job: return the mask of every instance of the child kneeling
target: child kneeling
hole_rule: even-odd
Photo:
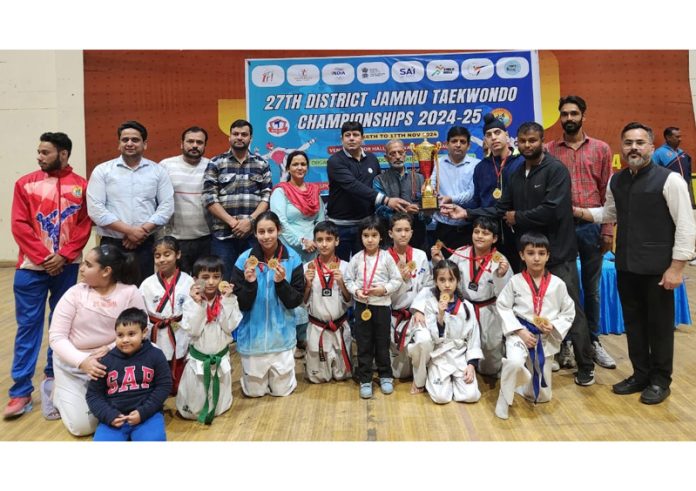
[[[509,407],[512,403],[515,392],[534,402],[548,402],[551,398],[552,356],[559,351],[561,342],[570,328],[575,316],[575,307],[564,282],[546,270],[545,266],[549,258],[549,241],[543,234],[528,232],[520,238],[520,255],[525,266],[525,271],[513,276],[498,297],[496,305],[503,324],[503,331],[506,338],[506,356],[502,360],[501,387],[495,410],[496,417],[507,420]]]
[[[427,370],[426,390],[435,403],[444,404],[452,401],[472,403],[478,401],[481,396],[478,386],[475,371],[478,361],[483,356],[480,343],[479,325],[473,313],[473,306],[467,301],[463,299],[458,287],[460,275],[457,265],[450,261],[442,259],[434,266],[433,275],[436,285],[426,300],[424,308],[425,322],[431,334],[434,344]]]

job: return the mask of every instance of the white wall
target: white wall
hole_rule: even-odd
[[[47,131],[63,131],[72,139],[73,147],[70,163],[79,175],[86,176],[84,106],[83,59],[82,51],[28,51],[0,51],[0,259],[3,263],[16,261],[18,249],[12,237],[10,227],[10,216],[14,183],[19,177],[38,168],[36,153],[40,134]]]

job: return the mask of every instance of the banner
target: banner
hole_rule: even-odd
[[[445,143],[447,131],[453,126],[466,126],[473,135],[469,152],[481,158],[483,154],[482,139],[483,116],[490,111],[504,122],[513,138],[520,123],[533,120],[541,123],[538,57],[536,51],[513,51],[509,52],[489,52],[318,58],[246,59],[247,117],[254,127],[252,148],[270,162],[275,183],[286,178],[285,157],[295,149],[305,150],[311,160],[307,181],[326,183],[326,160],[331,154],[341,150],[340,129],[344,122],[354,120],[364,124],[364,149],[374,153],[383,161],[384,144],[395,138],[403,140],[407,146],[412,142],[417,144],[427,137],[431,143],[438,141]]]

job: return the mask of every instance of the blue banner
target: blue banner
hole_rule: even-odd
[[[364,149],[376,154],[383,163],[384,144],[395,137],[401,139],[408,145],[412,142],[418,144],[426,137],[432,143],[445,142],[448,129],[455,125],[467,127],[473,135],[469,152],[481,158],[483,154],[482,139],[483,116],[491,111],[505,123],[513,138],[520,123],[528,121],[542,122],[537,51],[515,51],[511,52],[487,52],[292,59],[246,59],[247,113],[255,129],[251,148],[268,160],[276,183],[285,178],[285,156],[295,149],[305,150],[311,160],[307,181],[326,182],[326,161],[330,155],[342,148],[340,130],[342,123],[352,120],[361,121],[365,130]]]

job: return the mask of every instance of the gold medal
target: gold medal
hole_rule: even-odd
[[[406,266],[409,272],[411,272],[415,271],[417,266],[416,265],[415,261],[410,261],[406,263]]]
[[[218,290],[222,293],[223,293],[231,287],[231,284],[227,281],[221,281],[218,286]]]
[[[362,313],[361,315],[361,319],[364,321],[368,321],[371,319],[372,315],[371,310],[370,312],[369,308],[366,308]]]
[[[248,260],[247,258],[247,263],[248,267],[255,268],[258,264],[259,261],[258,260],[255,256],[249,256]]]
[[[494,199],[500,199],[502,196],[502,191],[500,188],[496,188],[493,192],[492,195]]]
[[[500,253],[496,251],[492,256],[492,261],[500,263],[503,259],[503,255]]]
[[[336,262],[329,262],[327,266],[329,270],[335,271],[336,270],[339,268],[339,264]]]
[[[535,315],[533,318],[532,322],[537,328],[549,326],[550,322],[547,318]]]
[[[435,247],[439,248],[437,249],[441,249],[445,246],[444,244],[441,240],[437,240],[435,244]]]
[[[450,299],[450,298],[449,294],[443,292],[443,293],[440,294],[440,300],[449,303]]]
[[[277,258],[274,257],[269,260],[267,264],[270,269],[274,269],[274,270],[279,266],[279,262]]]
[[[314,261],[307,263],[307,269],[310,270],[315,270],[316,268]]]

